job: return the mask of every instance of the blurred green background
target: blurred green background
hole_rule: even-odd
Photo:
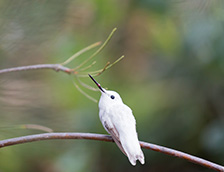
[[[119,28],[104,50],[94,59],[98,61],[93,69],[102,68],[108,60],[112,62],[122,55],[126,55],[124,59],[98,77],[96,77],[103,87],[118,91],[126,104],[132,108],[137,121],[137,129],[141,140],[169,147],[202,157],[208,160],[224,165],[224,56],[224,2],[220,0],[129,0],[122,1],[115,0],[85,0],[0,0],[0,69],[42,63],[60,63],[81,49],[97,41],[104,41],[114,27]],[[105,133],[98,116],[98,106],[80,93],[73,84],[72,77],[62,72],[56,72],[49,70],[39,70],[2,74],[0,78],[0,139],[3,139],[31,134],[41,133],[41,131],[20,129],[14,127],[23,124],[37,124],[47,126],[58,132],[82,132]],[[65,172],[132,171],[170,172],[177,171],[213,171],[177,158],[148,150],[144,150],[146,164],[143,166],[138,163],[136,167],[132,167],[127,159],[120,151],[115,144],[88,140],[54,140],[50,141],[34,142],[0,149],[0,172],[24,172],[28,171],[39,172]],[[94,49],[71,63],[68,67],[75,67],[92,54]],[[81,88],[96,99],[100,98],[100,93]],[[83,78],[82,81],[94,87],[89,78]]]

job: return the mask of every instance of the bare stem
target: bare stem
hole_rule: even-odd
[[[114,28],[106,40],[103,44],[103,45],[98,48],[89,58],[84,61],[79,65],[75,68],[71,69],[67,67],[63,66],[66,65],[79,56],[84,53],[100,45],[101,43],[102,42],[97,42],[79,51],[62,63],[60,64],[41,64],[25,66],[16,67],[4,69],[0,69],[0,74],[12,72],[25,71],[29,70],[44,69],[52,69],[56,71],[61,71],[65,72],[69,74],[73,74],[77,75],[80,71],[84,71],[90,68],[96,63],[95,61],[87,67],[81,68],[84,65],[90,60],[98,54],[106,45],[109,41],[116,30],[116,28]],[[99,75],[107,69],[111,67],[114,63],[109,65],[106,65],[106,67],[100,70],[98,71],[100,72],[94,71],[98,73],[97,75]],[[89,75],[80,74],[77,76],[83,76],[87,77]],[[115,61],[118,62],[121,58]],[[79,68],[79,72],[78,70]]]
[[[62,71],[70,74],[72,71],[71,69],[63,66],[59,64],[36,64],[38,65],[33,65],[25,66],[15,67],[11,68],[3,69],[0,70],[0,74],[12,72],[25,71],[29,70],[44,69],[52,69],[56,71]]]
[[[112,136],[99,134],[89,133],[43,133],[45,134],[40,134],[24,136],[20,137],[13,138],[0,141],[0,148],[6,147],[9,146],[14,145],[31,142],[43,140],[62,139],[85,139],[102,141],[113,142]],[[224,167],[220,165],[214,163],[195,156],[172,149],[157,145],[141,141],[140,144],[142,148],[149,149],[169,155],[177,157],[194,163],[203,166],[217,171],[224,172]]]

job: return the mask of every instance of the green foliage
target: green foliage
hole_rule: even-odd
[[[118,29],[108,45],[95,57],[97,62],[92,66],[94,60],[86,62],[85,67],[91,66],[91,71],[96,71],[103,68],[108,61],[114,62],[119,57],[124,54],[126,58],[96,78],[102,86],[119,92],[124,102],[132,108],[137,121],[137,128],[140,139],[180,150],[214,161],[223,165],[224,149],[223,145],[224,135],[223,123],[224,103],[224,60],[223,56],[224,38],[224,2],[217,0],[212,1],[208,0],[168,1],[143,0],[139,1],[105,1],[101,0],[89,1],[54,1],[50,0],[42,1],[28,0],[12,1],[2,0],[0,4],[1,25],[0,32],[1,36],[0,40],[0,67],[5,68],[24,65],[43,63],[59,63],[64,61],[70,56],[84,47],[98,41],[104,41],[108,34],[114,27]],[[105,133],[98,118],[98,106],[81,94],[72,83],[73,78],[63,73],[57,73],[43,70],[43,71],[22,72],[1,76],[0,89],[1,126],[8,126],[26,124],[37,124],[49,127],[56,131],[94,132]],[[176,171],[185,169],[189,171],[201,171],[202,169],[183,161],[150,151],[143,151],[146,155],[146,165],[132,168],[127,159],[116,146],[110,143],[98,143],[91,141],[83,142],[78,140],[72,141],[61,141],[45,142],[41,144],[32,143],[10,148],[5,148],[0,151],[0,171],[30,171],[34,169],[45,171],[50,168],[54,171]],[[34,133],[39,131],[23,130],[0,130],[1,139]],[[88,59],[94,53],[95,49],[80,56],[68,64],[73,67]],[[99,99],[99,92],[90,91],[79,84],[80,88],[93,97]],[[81,82],[94,87],[93,83],[87,78],[80,78]],[[31,163],[27,164],[28,159]]]

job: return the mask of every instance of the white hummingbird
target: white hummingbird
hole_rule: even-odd
[[[120,96],[117,92],[113,91],[106,90],[89,74],[90,78],[93,80],[100,90],[101,91],[101,95],[99,103],[99,116],[102,124],[107,132],[111,135],[113,139],[120,149],[128,158],[131,164],[134,166],[136,165],[136,160],[138,160],[143,164],[145,163],[144,159],[144,155],[142,151],[139,143],[138,136],[136,130],[136,122],[131,110],[128,106],[124,104]]]

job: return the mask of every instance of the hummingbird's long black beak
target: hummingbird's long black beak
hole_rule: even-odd
[[[101,91],[105,93],[105,92],[99,83],[89,74],[88,74],[90,78],[91,78]]]

